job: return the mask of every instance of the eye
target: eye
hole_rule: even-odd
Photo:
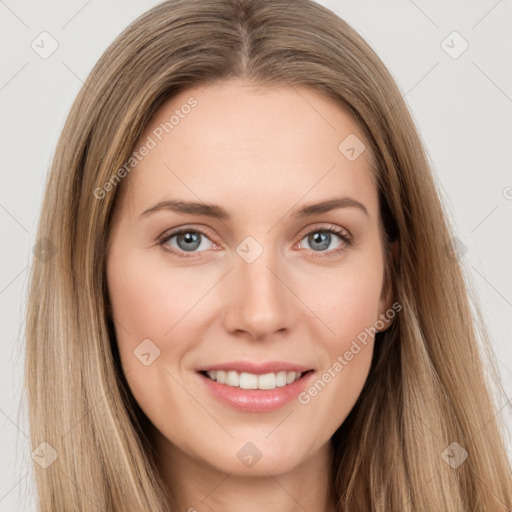
[[[335,255],[343,251],[352,244],[352,239],[349,233],[344,229],[328,225],[321,225],[323,226],[318,226],[306,233],[306,234],[301,240],[299,244],[302,247],[304,239],[314,252],[327,253],[326,256]],[[339,241],[337,246],[328,250],[333,241],[333,234]]]
[[[188,252],[204,252],[198,249],[202,247],[205,250],[209,248],[207,243],[205,248],[204,240],[209,240],[206,232],[196,229],[182,228],[165,235],[163,237],[159,242],[165,250],[181,257],[193,257],[186,254]],[[175,239],[174,243],[170,243]]]
[[[164,250],[182,258],[194,257],[194,253],[203,252],[209,249],[218,248],[220,247],[210,240],[210,233],[200,229],[184,227],[163,235],[158,241],[158,244],[162,246]],[[341,228],[330,225],[321,225],[314,228],[305,233],[299,244],[302,249],[304,239],[310,246],[312,251],[318,253],[327,253],[317,255],[327,257],[339,254],[352,244],[352,238],[348,231]],[[339,244],[335,247],[327,250],[331,245],[333,241],[333,235],[340,240]]]

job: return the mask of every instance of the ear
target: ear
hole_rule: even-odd
[[[379,306],[379,326],[384,323],[383,327],[378,329],[379,333],[387,330],[392,323],[395,315],[391,317],[385,313],[393,308],[392,307],[395,298],[394,275],[394,271],[395,265],[398,260],[399,246],[398,240],[396,240],[390,244],[389,253],[385,262],[386,266],[384,276],[381,296]]]

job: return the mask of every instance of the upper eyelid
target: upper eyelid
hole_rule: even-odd
[[[165,240],[173,237],[177,235],[181,232],[194,231],[198,232],[206,236],[210,237],[211,230],[207,228],[203,227],[198,228],[190,225],[185,225],[185,226],[173,228],[164,232],[164,233],[157,238],[157,240]]]

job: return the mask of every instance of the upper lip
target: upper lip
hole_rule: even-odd
[[[280,371],[294,371],[298,373],[302,373],[312,369],[309,367],[293,363],[278,361],[257,362],[247,361],[231,361],[228,362],[210,365],[198,368],[198,372],[204,371],[204,372],[220,370],[243,372],[259,375],[269,373],[276,373]]]

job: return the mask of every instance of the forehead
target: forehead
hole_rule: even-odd
[[[372,168],[372,155],[356,122],[334,101],[308,88],[288,87],[262,88],[243,80],[232,80],[186,90],[166,102],[156,111],[134,149],[150,147],[123,184],[131,211],[139,213],[156,202],[170,198],[228,204],[228,209],[248,217],[267,210],[270,204],[282,210],[295,204],[334,196],[349,195],[366,202],[369,210],[377,208],[377,197]]]

